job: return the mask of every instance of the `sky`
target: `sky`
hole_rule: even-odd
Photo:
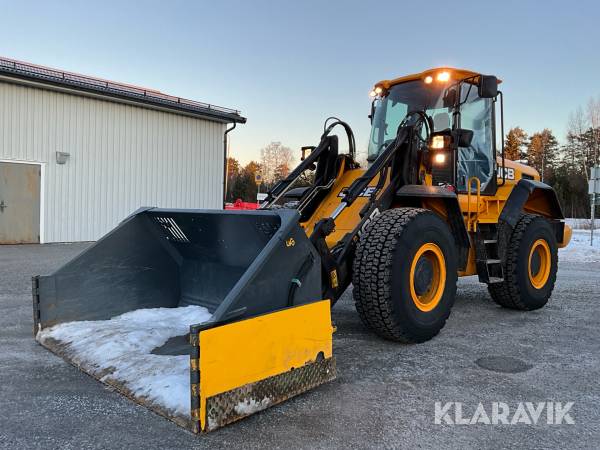
[[[563,142],[570,111],[585,105],[590,97],[600,98],[600,2],[596,1],[406,1],[235,1],[60,1],[0,0],[0,56],[151,88],[170,94],[240,110],[249,121],[230,134],[230,154],[245,163],[260,156],[260,150],[272,141],[280,141],[299,155],[301,145],[317,145],[325,118],[334,115],[348,122],[354,130],[359,152],[366,152],[369,130],[369,92],[375,82],[440,66],[460,67],[500,77],[505,98],[505,130],[518,125],[530,133],[549,127]]]

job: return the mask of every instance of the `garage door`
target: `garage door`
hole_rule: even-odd
[[[36,164],[27,164],[0,162],[0,244],[39,243],[40,207],[40,179],[41,175],[40,166]]]

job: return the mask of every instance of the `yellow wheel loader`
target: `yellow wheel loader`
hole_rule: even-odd
[[[370,116],[372,124],[366,169],[357,164],[353,132],[345,122],[330,117],[317,147],[303,147],[302,162],[283,180],[273,187],[258,211],[219,211],[142,208],[79,256],[49,276],[33,277],[34,317],[38,341],[97,378],[195,432],[210,431],[335,378],[330,309],[351,283],[356,310],[365,326],[385,339],[408,343],[424,342],[438,334],[449,316],[455,298],[457,277],[477,275],[498,305],[527,311],[543,307],[552,293],[557,273],[557,249],[568,244],[571,235],[553,188],[539,181],[536,170],[506,159],[497,141],[503,141],[503,102],[498,78],[466,70],[440,68],[375,84]],[[200,307],[209,312],[209,319],[156,338],[158,327],[168,328],[168,320],[140,321],[133,332],[150,342],[122,352],[108,364],[88,359],[85,345],[65,332],[68,327],[93,331],[87,345],[101,345],[102,337],[114,336],[128,317],[139,312],[189,310]],[[121,362],[134,357],[159,363],[164,356],[189,355],[189,412],[167,407],[152,389],[140,387],[140,380],[127,378]],[[334,128],[344,129],[348,142],[348,152],[340,152]],[[313,173],[310,186],[297,186],[306,172]]]

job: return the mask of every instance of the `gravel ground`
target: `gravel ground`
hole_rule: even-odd
[[[598,448],[600,441],[600,308],[600,263],[560,263],[557,287],[546,309],[525,313],[501,309],[492,303],[484,286],[472,278],[460,280],[457,301],[446,327],[436,339],[421,345],[398,345],[376,338],[363,327],[354,309],[349,291],[335,307],[333,317],[338,328],[333,345],[338,364],[338,380],[210,435],[195,436],[110,390],[33,342],[30,275],[49,273],[83,249],[86,244],[30,246],[0,246],[0,411],[0,447],[5,448],[211,448],[234,447],[303,448],[335,447],[460,448],[510,447],[537,448],[559,447]],[[471,417],[480,401],[490,415],[492,402],[506,402],[511,408],[511,418],[518,402],[574,402],[570,414],[576,424],[546,425],[545,414],[537,425],[452,425],[435,423],[435,402],[462,402],[466,417]],[[475,361],[495,363],[494,357],[516,358],[503,369],[527,369],[514,374],[481,368]]]

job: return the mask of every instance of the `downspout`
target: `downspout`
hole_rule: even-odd
[[[228,157],[227,134],[236,128],[237,123],[234,121],[233,125],[224,132],[223,142],[224,148],[224,162],[223,185],[223,209],[225,209],[227,190],[227,186],[228,164]]]

